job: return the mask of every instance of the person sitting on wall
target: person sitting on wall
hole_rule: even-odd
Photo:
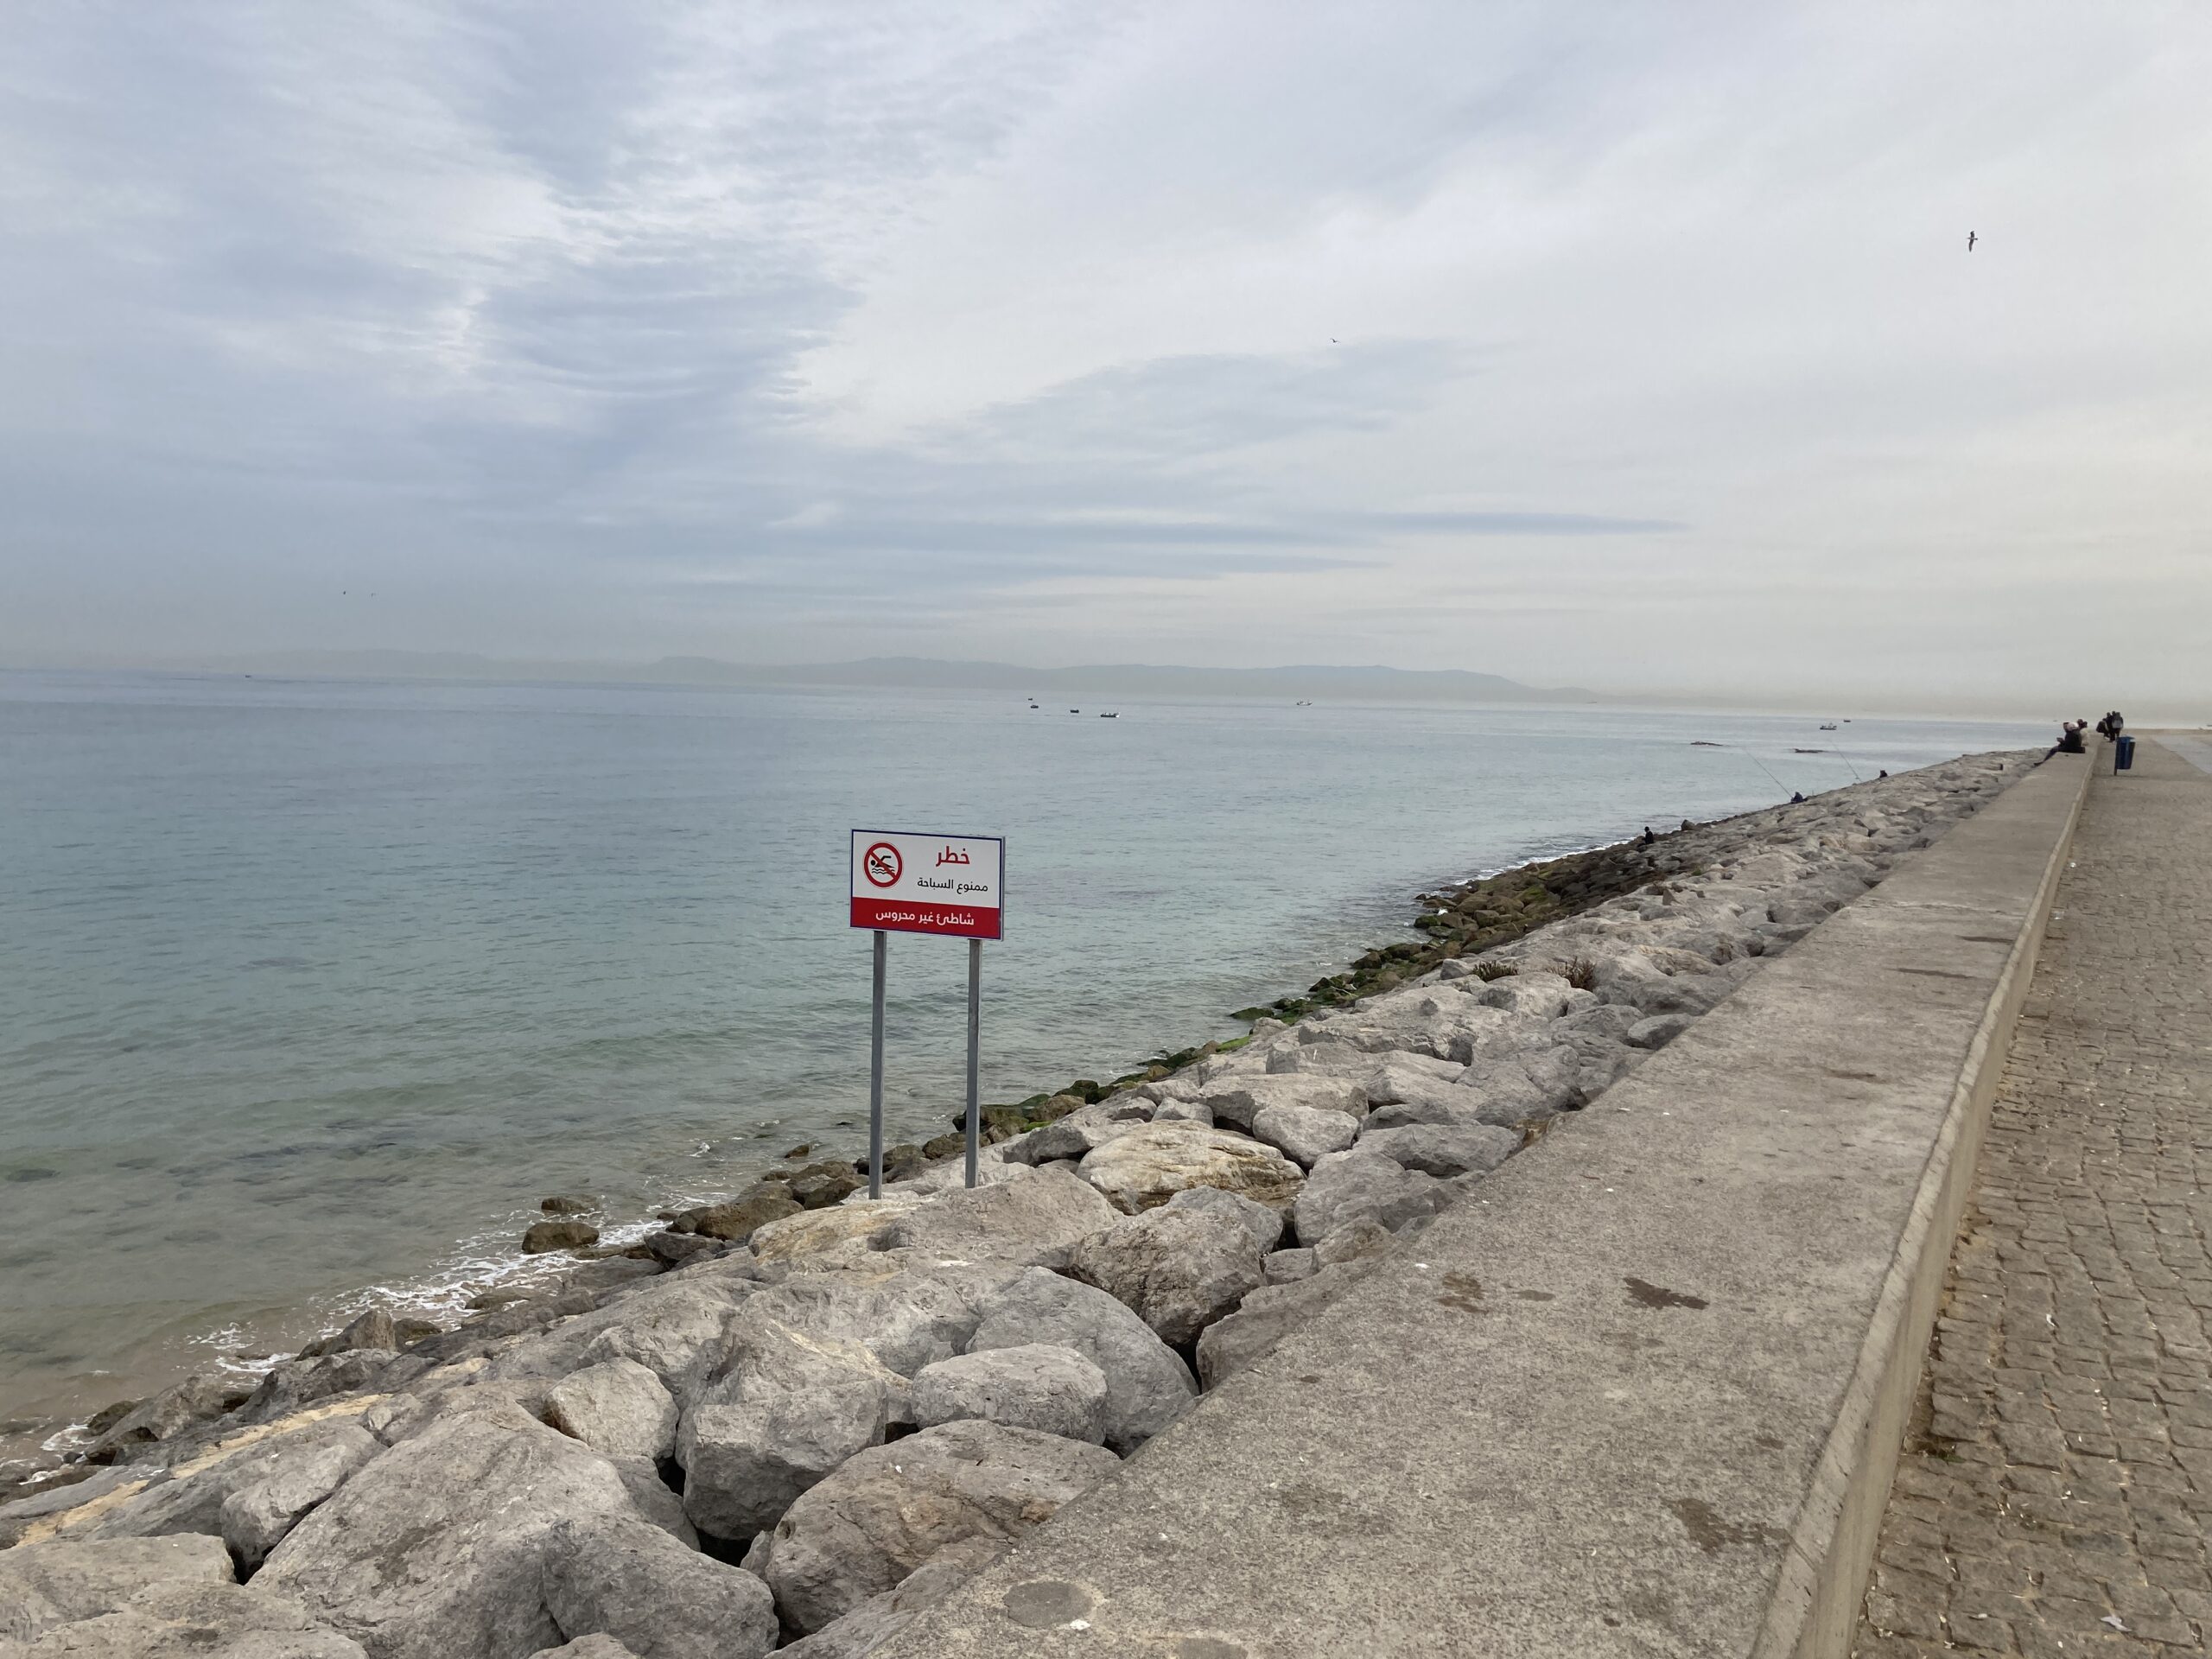
[[[2088,723],[2084,720],[2063,722],[2060,740],[2045,753],[2044,760],[2059,753],[2086,753],[2085,734]]]

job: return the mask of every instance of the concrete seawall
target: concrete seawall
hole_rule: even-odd
[[[2091,762],[2058,756],[1832,918],[1656,1057],[1403,1247],[1394,1260],[884,1649],[900,1656],[1156,1654],[1186,1659],[1343,1655],[1843,1655],[2008,1033],[2026,988]]]

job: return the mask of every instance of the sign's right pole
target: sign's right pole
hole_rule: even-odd
[[[967,1114],[965,1122],[965,1185],[971,1189],[977,1185],[979,1171],[980,1128],[979,1086],[980,1018],[980,989],[982,939],[969,939],[967,1043]]]
[[[882,1187],[884,1041],[887,932],[879,928],[873,933],[873,1014],[871,1052],[868,1195],[871,1199],[880,1198]]]

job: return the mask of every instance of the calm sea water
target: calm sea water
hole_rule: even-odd
[[[0,674],[0,1419],[130,1393],[207,1353],[283,1344],[378,1288],[435,1302],[501,1268],[542,1193],[594,1192],[619,1218],[730,1190],[798,1141],[852,1156],[864,1146],[869,941],[846,926],[847,831],[855,826],[1005,834],[1009,938],[985,950],[985,1098],[1008,1099],[1239,1028],[1225,1011],[1300,987],[1406,924],[1423,886],[1680,820],[1717,816],[1959,753],[2038,741],[2029,728],[1859,721],[1822,734],[1810,720],[1464,708],[1124,702],[1112,721],[989,694],[840,694]],[[893,938],[888,1049],[889,1138],[923,1138],[949,1128],[963,1090],[965,947],[950,941]]]

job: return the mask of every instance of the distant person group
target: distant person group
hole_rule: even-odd
[[[2045,753],[2044,760],[2059,753],[2082,753],[2086,752],[2086,734],[2091,724],[2084,718],[2063,722],[2060,740]],[[2118,710],[2109,711],[2096,722],[2094,729],[2108,741],[2117,740],[2124,728],[2124,717]]]

